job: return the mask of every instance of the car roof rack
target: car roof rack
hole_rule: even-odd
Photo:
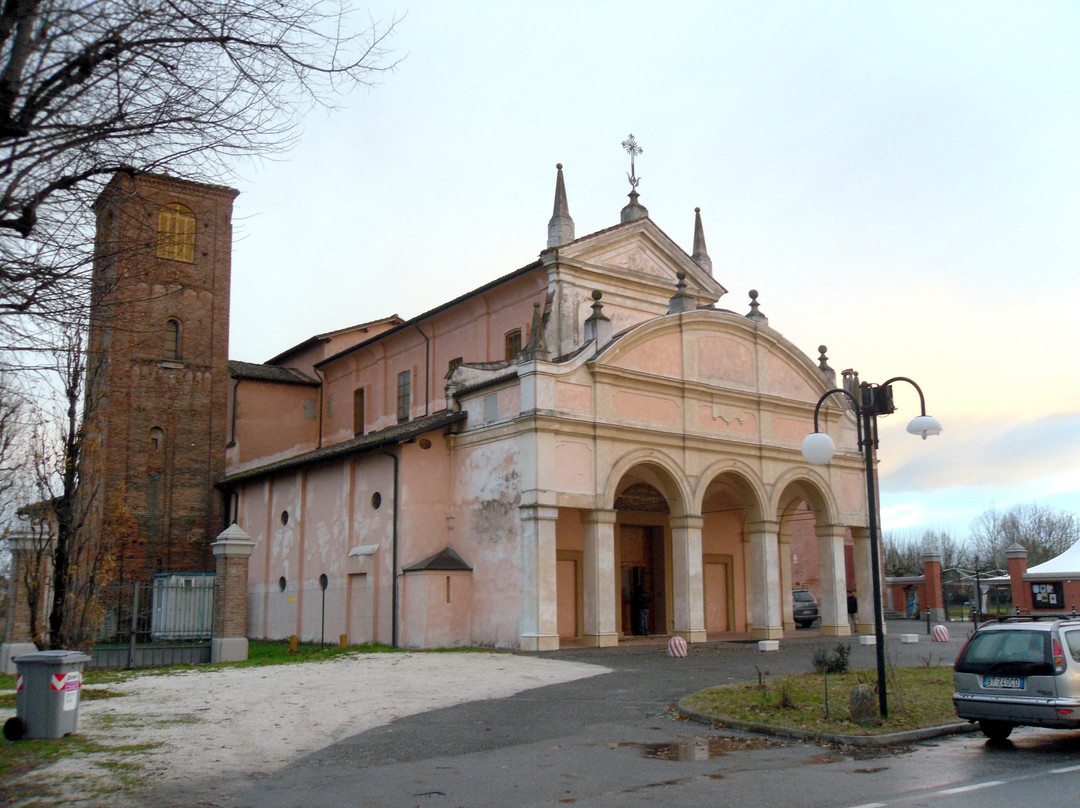
[[[1064,613],[1045,613],[1022,615],[1000,615],[996,617],[996,622],[1000,623],[1021,622],[1064,621],[1069,621],[1080,620],[1080,614],[1075,611]]]

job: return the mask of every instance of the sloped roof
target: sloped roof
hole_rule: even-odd
[[[465,420],[468,415],[464,412],[453,412],[444,410],[431,415],[329,446],[317,449],[272,463],[227,475],[218,482],[219,487],[227,488],[234,484],[286,472],[338,458],[395,444],[437,429]]]
[[[1073,579],[1080,579],[1080,542],[1078,542],[1058,556],[1043,563],[1029,568],[1024,575],[1025,579],[1035,578],[1060,580]]]
[[[229,360],[228,364],[230,376],[236,379],[243,379],[308,386],[319,386],[319,381],[296,369],[263,364],[251,363],[234,360]]]
[[[433,571],[472,571],[472,567],[467,564],[457,552],[448,546],[441,551],[415,564],[404,568],[402,572]]]
[[[292,356],[318,344],[328,342],[334,337],[351,332],[359,331],[364,332],[373,327],[386,324],[399,325],[405,321],[399,315],[395,314],[386,317],[361,323],[330,331],[314,335],[303,341],[285,350],[268,360],[268,364],[276,364],[285,360]]]

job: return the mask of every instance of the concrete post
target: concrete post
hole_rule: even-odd
[[[583,599],[583,639],[586,645],[601,647],[618,645],[616,619],[618,582],[615,567],[615,533],[616,511],[596,509],[582,512],[581,517],[585,530],[582,579]]]
[[[930,551],[922,554],[926,606],[931,622],[940,623],[946,620],[942,582],[941,553]]]
[[[234,523],[219,535],[211,545],[216,561],[214,629],[211,644],[211,662],[229,662],[246,660],[248,656],[247,624],[248,620],[248,598],[247,594],[248,566],[255,544],[247,533]]]
[[[703,516],[687,515],[669,518],[669,523],[672,532],[673,632],[690,642],[704,642],[707,638],[705,626],[702,539]]]
[[[1018,543],[1014,543],[1006,551],[1008,567],[1010,578],[1010,585],[1014,608],[1018,609],[1023,613],[1030,613],[1033,607],[1031,585],[1023,580],[1023,576],[1027,571],[1028,566],[1027,562],[1028,554],[1027,550]]]
[[[749,573],[748,610],[751,622],[750,631],[752,638],[759,640],[768,639],[782,639],[783,633],[780,582],[779,541],[779,522],[764,520],[757,522],[749,522],[746,527],[749,547],[748,567]]]

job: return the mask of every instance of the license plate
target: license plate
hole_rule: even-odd
[[[983,687],[997,689],[1025,689],[1025,677],[983,676]]]

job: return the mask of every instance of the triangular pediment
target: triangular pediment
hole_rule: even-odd
[[[727,291],[723,286],[691,259],[689,255],[648,218],[622,224],[585,236],[558,248],[558,259],[564,262],[578,264],[626,278],[637,277],[644,281],[656,279],[675,286],[678,271],[684,271],[690,293],[716,301]]]

